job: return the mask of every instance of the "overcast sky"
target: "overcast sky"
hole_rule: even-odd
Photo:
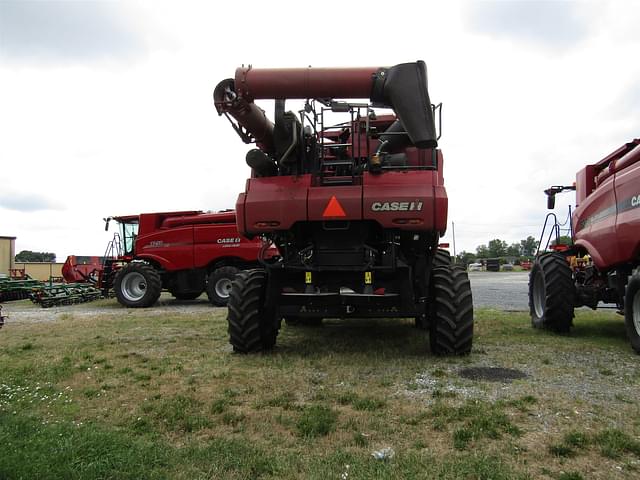
[[[213,210],[232,208],[249,172],[243,157],[248,149],[213,108],[212,88],[243,63],[261,67],[308,66],[385,66],[422,59],[427,63],[431,101],[443,103],[443,135],[440,144],[445,156],[445,179],[450,201],[449,220],[455,222],[457,251],[470,251],[496,237],[512,243],[531,235],[537,237],[546,212],[545,187],[574,182],[576,171],[640,135],[640,28],[640,2],[566,1],[352,2],[245,1],[228,4],[216,2],[56,1],[0,0],[0,235],[17,236],[16,250],[53,251],[62,262],[68,254],[101,255],[111,234],[103,232],[103,216],[186,209]],[[568,194],[555,209],[563,214],[573,195]],[[444,239],[451,241],[451,228]]]

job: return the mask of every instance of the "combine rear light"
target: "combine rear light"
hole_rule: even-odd
[[[398,218],[391,221],[395,224],[403,225],[407,224],[412,225],[418,225],[423,224],[423,220],[418,218],[412,218],[408,219],[404,218]]]
[[[276,221],[265,221],[263,222],[258,222],[254,224],[255,227],[260,228],[276,227],[280,225],[280,222]]]
[[[448,243],[440,243],[439,245],[438,243],[438,248],[441,248],[446,249],[450,247],[450,244]]]

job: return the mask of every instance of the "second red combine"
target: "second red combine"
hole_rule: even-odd
[[[235,212],[229,211],[215,213],[196,211],[146,213],[135,215],[111,217],[107,219],[106,229],[112,219],[120,224],[120,232],[115,234],[103,258],[92,257],[103,261],[95,267],[96,282],[106,295],[112,288],[119,302],[126,307],[147,307],[153,305],[160,296],[161,290],[165,289],[178,299],[184,300],[198,298],[205,290],[212,304],[220,306],[226,306],[232,279],[240,269],[254,268],[278,253],[274,248],[270,249],[259,240],[249,241],[238,234],[235,223]],[[82,265],[73,265],[68,258],[69,270],[62,269],[66,277],[76,275],[86,279],[92,276],[90,271],[82,272]]]
[[[317,321],[323,318],[414,317],[417,326],[429,329],[431,350],[437,354],[467,354],[471,351],[473,332],[472,296],[466,272],[451,265],[449,253],[437,247],[447,225],[447,197],[443,180],[443,156],[437,145],[435,114],[440,112],[429,100],[425,62],[420,61],[391,67],[351,68],[256,69],[251,67],[237,69],[234,78],[220,82],[213,93],[218,114],[226,116],[245,143],[255,142],[257,147],[246,154],[246,161],[252,172],[236,204],[239,233],[249,238],[262,237],[276,245],[282,257],[265,267],[239,273],[233,282],[228,305],[230,341],[235,351],[246,353],[274,347],[282,318],[290,322]],[[274,121],[270,121],[254,100],[275,99]],[[299,111],[288,111],[285,106],[286,99],[301,99]]]

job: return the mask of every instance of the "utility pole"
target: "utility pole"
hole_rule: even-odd
[[[452,227],[453,245],[453,250],[454,262],[455,264],[456,252],[455,233],[455,224],[452,220]]]

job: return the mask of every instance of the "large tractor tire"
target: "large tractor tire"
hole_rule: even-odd
[[[266,274],[264,270],[254,269],[255,270],[242,271],[238,273],[233,281],[228,303],[228,328],[231,344],[235,352],[244,353],[250,353],[273,348],[275,344],[279,328],[279,322],[274,312],[265,309]]]
[[[442,249],[438,248],[434,256],[433,261],[433,268],[451,265],[452,261],[449,251]]]
[[[640,273],[637,273],[632,276],[627,286],[625,298],[625,324],[629,340],[630,340],[632,347],[636,353],[640,354]]]
[[[114,280],[114,289],[118,302],[122,305],[131,308],[145,308],[154,304],[159,298],[162,288],[162,283],[160,275],[151,265],[140,262],[132,262],[120,269],[117,273]]]
[[[533,327],[546,329],[560,333],[568,333],[573,323],[576,292],[571,269],[565,257],[557,253],[546,253],[537,257],[532,267],[529,280],[529,301],[530,313]]]
[[[203,290],[199,290],[201,291],[171,291],[171,294],[178,300],[193,300],[201,296],[203,292]]]
[[[232,283],[240,270],[234,266],[223,266],[212,271],[209,275],[206,289],[208,298],[211,303],[216,306],[226,306],[229,300],[229,296],[232,289]]]
[[[473,337],[473,309],[472,294],[467,272],[461,268],[450,265],[433,268],[430,286],[430,311],[429,315],[430,325],[430,344],[432,353],[439,355],[465,355],[471,353]]]
[[[432,269],[440,267],[446,267],[452,265],[451,257],[449,251],[442,249],[438,248],[435,253],[432,264]],[[428,330],[429,322],[426,314],[422,314],[415,317],[414,320],[414,324],[416,328],[424,330]]]

